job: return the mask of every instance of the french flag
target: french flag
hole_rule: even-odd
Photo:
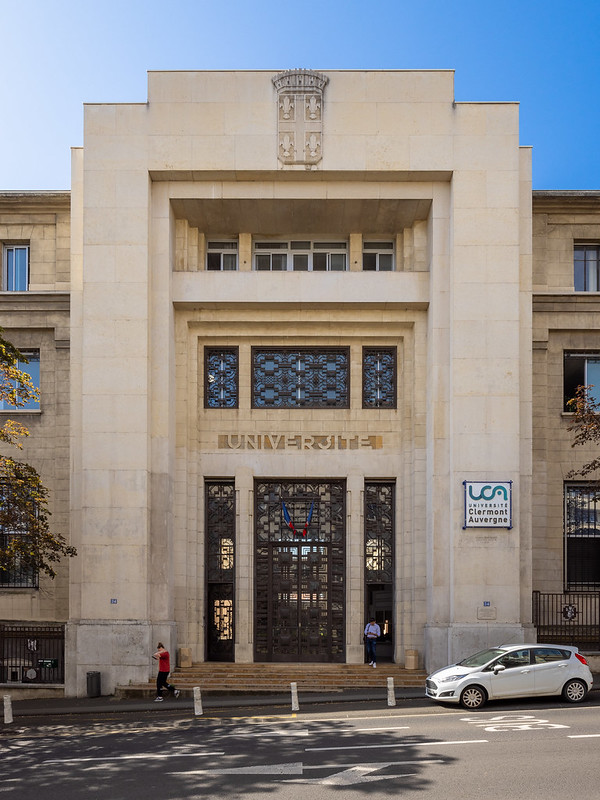
[[[295,529],[287,509],[285,504],[282,500],[282,507],[284,519],[287,525],[292,532],[294,536],[297,535],[296,529]]]

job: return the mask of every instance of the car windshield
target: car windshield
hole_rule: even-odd
[[[506,653],[507,651],[495,648],[483,650],[457,663],[459,666],[472,667],[479,667],[483,666],[493,659]]]

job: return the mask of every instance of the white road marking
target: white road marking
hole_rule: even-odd
[[[599,734],[595,734],[575,735],[568,735],[567,738],[577,739],[584,738],[599,738],[600,736],[600,732]]]
[[[196,758],[208,756],[220,756],[225,755],[224,751],[207,752],[206,751],[193,753],[172,753],[166,754],[162,753],[152,754],[153,753],[125,755],[119,756],[108,755],[104,757],[82,757],[76,758],[54,759],[47,760],[40,762],[41,765],[46,764],[95,762],[139,760],[162,760],[185,757],[194,757]]]
[[[394,778],[414,776],[419,773],[402,773],[399,775],[371,775],[370,773],[377,771],[390,765],[385,763],[376,765],[359,765],[342,771],[323,778],[286,780],[285,783],[297,783],[345,786],[384,780],[389,780]]]
[[[539,719],[534,716],[525,714],[509,714],[495,716],[488,719],[477,717],[471,717],[461,718],[461,721],[484,728],[488,732],[497,732],[509,730],[513,731],[518,730],[536,730],[541,728],[546,729],[569,728],[570,726],[550,722],[544,719]]]
[[[392,727],[382,726],[383,727],[359,728],[339,729],[335,728],[335,733],[345,733],[364,732],[379,731],[383,730],[387,731],[398,730],[407,730],[411,726],[396,726]]]
[[[303,766],[302,762],[291,762],[289,763],[249,766],[215,769],[206,769],[186,771],[171,772],[170,775],[183,775],[187,776],[196,775],[233,775],[238,774],[242,775],[247,774],[270,774],[274,775],[283,774],[303,774]]]
[[[364,745],[360,744],[349,746],[335,747],[305,748],[305,752],[312,752],[333,751],[359,749],[363,750],[370,749],[381,749],[407,747],[418,747],[431,746],[452,745],[484,743],[489,743],[489,740],[462,740],[458,741],[443,741],[421,742],[411,742],[380,745]]]

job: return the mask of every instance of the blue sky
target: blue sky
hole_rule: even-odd
[[[520,101],[521,144],[533,146],[533,189],[600,190],[600,77],[598,47],[600,4],[597,0],[563,2],[530,0],[454,0],[387,0],[363,2],[352,0],[323,0],[319,2],[168,0],[0,0],[1,59],[0,90],[0,190],[68,189],[70,185],[70,147],[83,144],[82,127],[84,102],[144,102],[147,98],[147,71],[159,69],[271,69],[275,71],[297,67],[316,69],[455,69],[455,96],[458,101]]]

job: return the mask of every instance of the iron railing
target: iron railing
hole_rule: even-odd
[[[537,629],[537,637],[539,642],[571,644],[585,650],[600,650],[600,592],[582,592],[544,593],[534,590],[532,600],[533,623]]]
[[[0,625],[0,683],[55,684],[64,684],[64,648],[65,632],[64,625],[21,625],[8,623]]]

